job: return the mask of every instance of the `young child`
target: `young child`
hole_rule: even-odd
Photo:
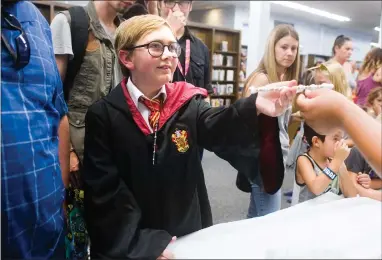
[[[327,192],[332,192],[338,195],[342,193],[346,197],[353,197],[357,195],[357,191],[344,164],[344,160],[348,157],[350,151],[343,139],[343,130],[336,130],[332,135],[323,136],[318,134],[306,124],[304,126],[304,135],[309,147],[307,152],[297,158],[297,166],[295,176],[295,182],[300,188],[299,194],[293,194],[292,203],[302,202],[316,197]]]
[[[376,118],[382,111],[382,87],[377,87],[373,89],[372,89],[369,94],[367,98],[367,104],[366,109],[369,115],[370,115],[374,118]]]
[[[226,108],[212,108],[204,99],[207,95],[207,90],[195,87],[185,82],[170,83],[177,65],[181,49],[169,24],[161,17],[154,15],[143,15],[130,18],[119,26],[116,33],[116,48],[121,66],[126,77],[109,95],[91,106],[88,110],[85,122],[86,128],[84,157],[85,217],[91,242],[91,258],[136,259],[166,259],[174,257],[166,249],[173,237],[186,235],[212,225],[212,216],[199,153],[201,147],[217,153],[232,164],[237,169],[246,173],[254,171],[252,162],[257,159],[259,147],[258,130],[266,131],[258,123],[258,114],[262,113],[268,116],[277,116],[283,113],[291,103],[297,89],[295,81],[271,84],[270,86],[280,86],[289,84],[290,88],[278,92],[254,94],[247,98],[243,98]]]

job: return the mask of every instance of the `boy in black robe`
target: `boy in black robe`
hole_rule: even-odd
[[[145,259],[167,259],[173,256],[165,249],[174,236],[182,236],[212,225],[212,216],[199,155],[199,146],[219,154],[236,168],[244,172],[255,172],[252,161],[258,154],[258,114],[262,113],[271,116],[279,116],[289,105],[296,92],[296,81],[275,84],[291,86],[280,92],[255,94],[247,98],[241,99],[227,108],[212,108],[204,99],[207,95],[206,90],[198,88],[184,82],[169,83],[175,70],[181,50],[169,25],[164,19],[153,15],[145,15],[129,19],[121,24],[116,33],[116,48],[121,66],[131,72],[109,95],[90,107],[86,116],[85,152],[84,156],[85,212],[88,230],[91,240],[91,255],[96,258]]]

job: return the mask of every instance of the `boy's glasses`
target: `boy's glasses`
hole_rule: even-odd
[[[177,3],[179,7],[179,8],[183,9],[187,9],[190,5],[191,1],[179,1],[165,0],[164,3],[166,7],[170,9],[174,8]]]
[[[180,56],[181,52],[181,48],[179,44],[180,43],[174,42],[170,44],[166,45],[165,45],[160,42],[156,41],[152,41],[154,42],[150,42],[150,43],[132,47],[131,48],[127,48],[127,50],[133,50],[137,48],[147,47],[149,54],[153,57],[157,58],[162,56],[164,52],[165,47],[167,47],[169,52],[175,57],[177,58]]]
[[[1,33],[2,42],[13,58],[14,60],[16,69],[21,69],[25,67],[29,63],[30,57],[30,47],[28,39],[20,23],[15,16],[7,12],[3,11],[2,12],[3,17],[2,22],[2,35]],[[12,30],[21,32],[15,39],[16,45],[16,50],[14,50],[4,35],[3,32],[4,29]]]

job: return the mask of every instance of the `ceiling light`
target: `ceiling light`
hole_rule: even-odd
[[[375,27],[374,30],[380,32],[380,27]]]
[[[373,47],[379,47],[380,49],[380,45],[377,43],[376,43],[373,42],[369,44]]]
[[[306,12],[320,16],[339,21],[343,22],[346,21],[350,21],[350,18],[331,13],[318,9],[309,7],[301,4],[288,1],[271,1],[272,3],[277,4],[294,9]]]

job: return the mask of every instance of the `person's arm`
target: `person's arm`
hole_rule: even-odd
[[[249,87],[247,88],[245,93],[244,94],[245,97],[249,97],[251,95],[251,91],[250,87],[261,87],[265,86],[269,84],[269,81],[266,75],[262,73],[260,73],[256,75],[248,84]]]
[[[371,117],[368,114],[355,104],[339,93],[328,90],[319,90],[315,91],[305,91],[305,94],[300,94],[297,99],[297,104],[306,122],[317,132],[325,135],[332,132],[336,127],[342,127],[350,137],[363,155],[367,161],[380,177],[382,177],[382,137],[381,124]],[[359,127],[361,126],[368,126],[366,127]]]
[[[58,13],[53,19],[50,26],[52,34],[52,37],[55,57],[58,69],[63,83],[65,80],[66,73],[67,69],[67,66],[69,59],[73,58],[72,42],[70,26],[67,16],[62,13]]]
[[[360,151],[364,157],[369,163],[376,171],[381,178],[382,168],[382,145],[381,147],[382,139],[381,124],[371,117],[367,115],[367,113],[357,106],[349,101],[347,101],[345,107],[342,109],[340,109],[342,116],[339,117],[342,118],[342,124],[345,130],[357,146]],[[358,127],[361,125],[366,127]]]
[[[368,189],[367,189],[356,183],[355,186],[357,190],[359,195],[362,197],[367,197],[375,200],[382,201],[382,192],[380,190]]]
[[[69,165],[69,159],[70,141],[69,128],[69,124],[67,116],[64,116],[61,120],[59,126],[58,132],[59,142],[59,157],[62,175],[62,177],[65,188],[67,188],[69,184],[69,172],[70,174]]]
[[[112,131],[108,122],[107,112],[102,103],[97,103],[90,107],[86,115],[85,122],[85,134],[84,167],[83,178],[85,186],[85,217],[92,248],[95,258],[136,259],[157,259],[164,251],[172,239],[171,235],[164,230],[144,229],[140,227],[142,216],[142,212],[138,203],[133,194],[122,179],[118,170],[112,159],[112,152],[110,147]]]
[[[63,54],[56,54],[55,57],[56,62],[60,75],[62,82],[66,81],[65,80],[67,68],[68,63],[69,55]]]
[[[304,156],[300,156],[297,160],[297,172],[307,187],[308,187],[309,191],[316,195],[322,194],[327,188],[332,181],[329,177],[324,174],[317,175],[315,172],[309,159]],[[341,163],[336,160],[332,160],[329,168],[335,173],[338,173],[339,168]],[[338,174],[337,177],[338,179]]]
[[[149,14],[158,15],[159,15],[158,8],[158,1],[150,0],[145,0],[146,4]]]
[[[370,186],[371,189],[378,190],[382,189],[382,180],[378,178],[379,179],[371,179]]]
[[[220,157],[230,162],[233,167],[240,171],[251,172],[254,166],[253,159],[258,157],[259,152],[258,135],[259,128],[258,121],[258,115],[262,113],[268,116],[277,116],[283,113],[291,103],[296,92],[295,81],[289,82],[281,82],[268,85],[269,87],[289,85],[291,87],[280,92],[271,93],[265,92],[254,94],[247,98],[243,98],[226,108],[212,108],[204,101],[200,99],[199,102],[197,124],[197,128],[198,144],[202,147],[215,153]]]
[[[340,186],[341,191],[346,198],[355,197],[357,196],[358,192],[355,186],[354,180],[354,176],[347,170],[345,165],[343,164],[340,168],[339,172],[339,176]]]
[[[205,62],[204,71],[204,87],[207,91],[209,96],[210,95],[214,93],[213,89],[211,85],[210,76],[210,59],[208,47],[204,46],[204,58]]]

